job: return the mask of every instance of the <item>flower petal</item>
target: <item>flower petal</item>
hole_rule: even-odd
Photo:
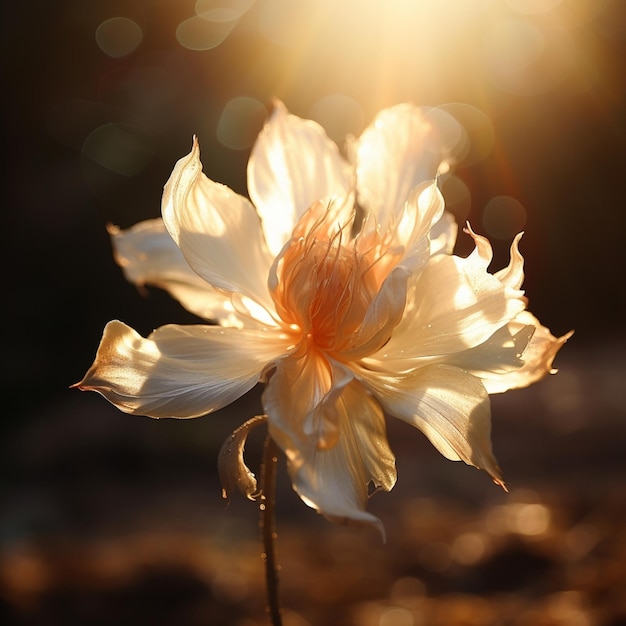
[[[523,282],[524,276],[523,267],[524,269],[524,260],[519,250],[519,241],[521,240],[523,233],[519,233],[514,239],[511,245],[510,252],[510,261],[508,266],[497,272],[493,275],[497,278],[504,284],[513,289],[520,289]],[[475,240],[478,239],[476,235],[472,233]]]
[[[332,403],[332,409],[338,428],[338,438],[331,449],[320,449],[312,439],[299,437],[296,433],[283,429],[278,425],[285,422],[284,418],[279,418],[278,424],[273,418],[276,414],[291,410],[289,406],[292,395],[280,396],[276,389],[271,391],[275,382],[272,378],[265,397],[266,409],[269,413],[270,433],[285,452],[288,460],[288,468],[294,488],[306,504],[317,510],[331,520],[351,524],[366,524],[374,526],[384,535],[384,529],[379,519],[365,511],[368,499],[368,485],[389,491],[396,482],[395,458],[388,445],[384,419],[381,409],[374,399],[360,385],[353,382],[344,387]]]
[[[508,331],[515,336],[523,332],[523,329],[530,329],[534,331],[530,340],[520,355],[520,367],[512,370],[500,372],[485,372],[477,374],[483,379],[483,383],[490,394],[504,392],[511,389],[526,387],[550,374],[558,372],[552,365],[558,351],[573,334],[573,330],[558,338],[552,335],[548,328],[544,327],[529,311],[524,311],[508,324]]]
[[[426,263],[431,255],[430,232],[434,225],[440,221],[444,211],[444,198],[437,187],[436,180],[419,183],[412,191],[401,212],[396,226],[394,230],[394,241],[406,248],[400,265],[414,272],[419,271]]]
[[[517,371],[524,365],[522,355],[531,341],[536,326],[519,324],[515,327],[510,323],[497,330],[491,337],[481,344],[472,348],[454,354],[448,355],[443,359],[445,363],[462,369],[482,379],[487,391],[492,394],[491,380],[500,380]]]
[[[271,423],[283,431],[288,432],[293,440],[310,440],[319,448],[330,448],[335,444],[338,434],[337,417],[332,409],[337,397],[353,377],[351,370],[325,356],[316,346],[311,338],[306,338],[291,356],[281,361],[271,378],[263,396],[264,407]]]
[[[380,112],[369,127],[362,133],[355,147],[357,163],[357,189],[359,204],[369,212],[376,214],[378,222],[385,230],[388,226],[388,221],[400,212],[412,189],[421,182],[435,179],[443,157],[435,147],[432,125],[426,120],[422,109],[409,104],[400,104]]]
[[[431,256],[438,254],[443,254],[452,255],[456,241],[458,230],[458,225],[453,215],[449,211],[444,211],[438,222],[433,225],[430,234]]]
[[[272,115],[261,132],[253,148],[248,164],[248,192],[261,217],[268,247],[275,256],[289,238],[300,216],[313,202],[330,198],[343,198],[350,195],[353,187],[351,169],[339,153],[337,146],[327,136],[321,126],[311,120],[305,120],[290,114],[281,102],[276,101]]]
[[[490,437],[491,425],[489,397],[486,390],[479,379],[458,368],[443,364],[432,364],[415,370],[407,375],[385,375],[364,371],[359,375],[380,401],[385,411],[419,428],[445,457],[452,460],[462,460],[466,463],[487,471],[497,484],[503,485],[498,467],[492,453]]]
[[[140,288],[146,285],[152,285],[165,290],[189,311],[207,320],[215,320],[222,326],[241,326],[245,323],[236,313],[228,295],[216,290],[190,268],[176,244],[167,231],[162,219],[158,218],[141,222],[126,230],[121,230],[114,226],[109,226],[108,230],[112,240],[116,262],[122,267],[125,277]]]
[[[191,154],[178,161],[164,189],[162,205],[163,220],[167,229],[192,269],[215,288],[237,293],[252,299],[271,312],[273,305],[266,285],[267,277],[272,261],[264,242],[259,218],[250,202],[227,187],[210,180],[202,172],[198,142],[195,137]]]
[[[403,267],[396,267],[387,277],[369,306],[360,327],[349,339],[349,345],[341,348],[342,358],[357,360],[370,355],[386,344],[402,317],[406,302],[407,284],[409,273]]]
[[[511,289],[486,271],[487,260],[476,251],[465,259],[454,256],[438,255],[432,258],[411,284],[404,317],[395,330],[388,344],[373,358],[381,361],[380,366],[398,371],[405,371],[416,366],[415,360],[458,352],[481,344],[525,308],[525,300],[520,291]]]
[[[81,382],[74,385],[82,390],[97,391],[124,412],[158,418],[165,417],[187,418],[201,416],[223,407],[240,397],[257,383],[268,365],[285,353],[287,344],[284,336],[277,331],[234,329],[203,325],[181,326],[169,325],[156,329],[146,340],[130,327],[118,321],[111,321],[106,327],[94,362]]]

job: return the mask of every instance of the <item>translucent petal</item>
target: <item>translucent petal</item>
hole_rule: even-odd
[[[111,225],[108,229],[112,240],[115,259],[122,268],[127,279],[139,287],[146,285],[152,285],[165,290],[176,299],[189,311],[205,319],[214,320],[224,326],[243,326],[248,319],[239,317],[234,310],[228,294],[216,290],[191,269],[174,241],[166,230],[162,219],[158,218],[141,222],[125,231]]]
[[[286,432],[290,432],[294,440],[310,440],[319,448],[331,448],[337,439],[338,431],[337,417],[334,410],[334,405],[337,397],[353,377],[351,370],[335,362],[318,350],[311,339],[307,338],[290,357],[280,362],[270,380],[263,397],[264,408],[269,417],[271,423]]]
[[[413,188],[420,183],[436,177],[442,156],[438,151],[434,142],[431,125],[426,119],[421,109],[409,104],[402,104],[381,111],[359,138],[355,147],[357,166],[357,192],[360,205],[377,216],[377,220],[385,230],[391,218],[397,217]]]
[[[525,329],[532,329],[532,335],[529,341],[520,354],[520,367],[512,370],[499,372],[485,372],[479,373],[489,393],[500,393],[512,389],[525,387],[540,380],[549,374],[553,374],[557,372],[553,367],[553,362],[559,350],[574,333],[571,331],[562,336],[557,338],[528,311],[523,311],[507,326],[508,332],[517,336]]]
[[[342,357],[354,360],[370,355],[387,343],[394,330],[402,318],[406,300],[408,273],[403,267],[397,267],[388,276],[369,306],[360,327],[350,338],[350,345],[342,348]]]
[[[519,233],[513,240],[510,251],[510,261],[508,266],[494,274],[499,280],[508,286],[513,289],[520,289],[522,285],[524,277],[524,260],[519,250],[519,241],[521,240],[523,233]]]
[[[317,123],[291,115],[280,101],[276,101],[273,113],[255,143],[248,164],[248,191],[261,217],[267,243],[273,255],[277,254],[289,238],[298,218],[313,202],[333,197],[344,198],[351,195],[353,187],[353,175],[351,169],[339,153],[337,146],[328,138],[324,130]]]
[[[94,363],[76,388],[98,392],[124,412],[158,418],[165,417],[187,418],[200,416],[217,410],[239,398],[258,382],[267,366],[286,352],[286,338],[277,331],[267,331],[225,328],[203,325],[182,326],[168,325],[157,329],[145,339],[130,327],[118,321],[112,321],[106,326]]]
[[[410,288],[405,315],[395,330],[388,344],[372,357],[381,360],[381,367],[391,368],[395,371],[404,371],[415,366],[413,360],[458,352],[481,344],[525,308],[525,300],[520,292],[507,287],[486,271],[484,260],[480,255],[472,253],[468,258],[440,255],[433,257],[414,280]]]
[[[164,189],[162,205],[163,220],[167,229],[193,270],[215,288],[237,293],[252,299],[268,310],[272,311],[272,304],[266,284],[268,272],[272,261],[264,242],[259,219],[254,208],[247,199],[235,193],[225,186],[211,181],[201,171],[198,142],[195,137],[191,154],[178,161]]]
[[[445,210],[441,217],[431,230],[430,235],[431,255],[442,254],[452,255],[457,238],[458,228],[457,223],[453,215]]]
[[[411,192],[401,212],[395,229],[393,241],[406,248],[400,265],[416,273],[427,262],[431,254],[430,232],[434,225],[440,221],[444,211],[444,200],[435,181],[426,181],[417,185]]]
[[[481,344],[470,349],[446,356],[445,363],[461,368],[482,379],[487,390],[491,393],[488,381],[492,378],[498,380],[512,373],[520,370],[524,364],[522,357],[535,332],[535,327],[531,325],[519,325],[515,327],[510,323],[497,330],[491,337]]]
[[[351,383],[344,387],[327,410],[332,410],[338,427],[338,436],[332,448],[320,449],[313,440],[281,427],[285,420],[283,413],[290,411],[291,396],[283,396],[273,387],[276,381],[272,379],[264,398],[266,409],[269,413],[270,433],[285,452],[288,460],[288,468],[294,488],[305,503],[334,521],[351,524],[367,524],[376,527],[384,535],[384,530],[379,519],[365,511],[367,503],[369,486],[390,491],[396,480],[395,459],[388,445],[383,414],[379,406],[359,384]],[[277,412],[280,416],[278,420],[273,419]]]
[[[418,369],[406,375],[385,375],[364,371],[359,375],[373,392],[387,412],[419,428],[445,457],[452,460],[462,460],[466,463],[487,471],[495,482],[502,485],[500,472],[492,453],[490,437],[491,423],[489,398],[486,390],[479,379],[458,368],[443,364],[433,364]]]

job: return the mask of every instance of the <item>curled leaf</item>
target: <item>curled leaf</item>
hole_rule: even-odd
[[[243,457],[246,440],[251,429],[267,421],[267,416],[261,415],[252,418],[233,431],[222,445],[218,457],[218,471],[222,487],[222,497],[227,500],[236,487],[247,499],[255,500],[258,496],[256,476],[246,465]]]

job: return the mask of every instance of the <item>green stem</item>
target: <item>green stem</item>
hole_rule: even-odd
[[[263,558],[265,566],[266,586],[268,602],[268,611],[273,626],[282,626],[282,618],[278,596],[278,567],[276,557],[276,544],[277,534],[275,528],[276,473],[278,447],[269,434],[265,439],[263,465],[261,473],[261,497],[259,506],[260,512],[260,527],[262,535],[264,549]]]

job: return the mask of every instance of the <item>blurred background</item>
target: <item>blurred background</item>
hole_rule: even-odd
[[[266,623],[256,506],[236,496],[227,508],[216,476],[216,455],[223,440],[239,423],[260,411],[258,390],[209,418],[187,421],[156,421],[121,414],[98,396],[67,389],[89,368],[105,323],[117,317],[145,334],[163,323],[193,323],[197,320],[157,288],[141,294],[125,280],[112,258],[106,223],[124,227],[159,215],[161,190],[176,160],[189,151],[193,133],[200,137],[205,174],[246,194],[245,167],[252,143],[277,96],[293,113],[319,121],[340,145],[346,135],[358,135],[380,109],[406,100],[454,115],[467,129],[458,164],[442,190],[451,211],[494,242],[494,270],[506,265],[512,236],[522,229],[529,308],[557,335],[577,330],[556,361],[560,373],[532,387],[493,398],[493,441],[510,493],[498,491],[484,474],[439,456],[421,434],[391,419],[388,435],[397,457],[399,481],[393,492],[374,496],[370,509],[386,523],[386,545],[370,530],[334,526],[299,502],[280,469],[278,519],[283,601],[287,626],[555,625],[616,626],[626,625],[626,403],[624,245],[626,222],[626,3],[619,0],[108,0],[2,3],[4,230],[3,415],[1,423],[0,623],[10,625],[254,625]],[[257,470],[262,433],[249,441],[249,465]],[[470,252],[469,237],[459,236],[458,254]]]

